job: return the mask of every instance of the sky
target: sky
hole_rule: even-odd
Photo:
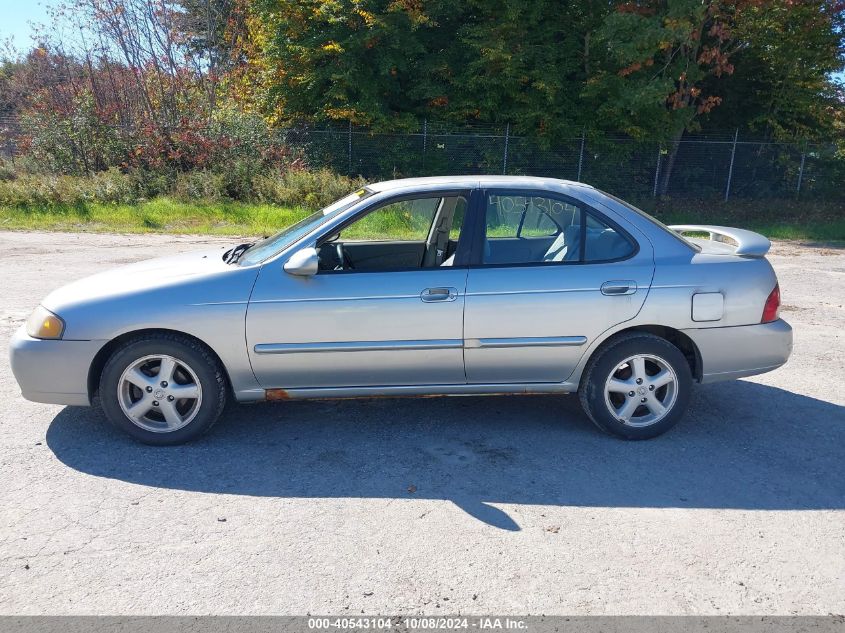
[[[29,47],[32,30],[30,22],[46,24],[48,7],[58,5],[57,0],[0,0],[0,42],[11,36],[17,49]]]

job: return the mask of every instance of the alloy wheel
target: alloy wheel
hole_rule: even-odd
[[[193,369],[185,362],[168,355],[159,354],[145,356],[135,361],[125,369],[118,382],[118,401],[123,412],[134,424],[143,429],[157,433],[168,433],[183,428],[191,422],[199,411],[202,400],[202,387]]]
[[[626,359],[616,366],[605,382],[605,401],[611,414],[619,421],[628,426],[635,427],[647,427],[659,422],[668,415],[677,400],[678,392],[678,377],[670,364],[658,356],[646,354],[637,354]]]

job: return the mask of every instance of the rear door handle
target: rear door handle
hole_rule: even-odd
[[[421,292],[420,297],[423,302],[434,302],[455,301],[457,297],[457,289],[450,287],[438,287],[434,288],[427,288]]]
[[[610,296],[627,295],[635,293],[637,289],[637,285],[635,281],[631,280],[613,280],[602,283],[601,290],[602,294]]]

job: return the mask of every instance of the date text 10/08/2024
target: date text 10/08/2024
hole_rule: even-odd
[[[308,630],[384,630],[396,628],[406,630],[435,631],[452,630],[527,630],[527,622],[517,618],[488,616],[464,617],[421,617],[346,617],[342,618],[322,617],[313,617],[308,619]]]

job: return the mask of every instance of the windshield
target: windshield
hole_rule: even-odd
[[[244,252],[240,257],[238,263],[243,266],[257,264],[272,256],[311,231],[335,215],[344,211],[373,193],[363,188],[344,197],[321,210],[314,213],[271,236],[258,241]]]

